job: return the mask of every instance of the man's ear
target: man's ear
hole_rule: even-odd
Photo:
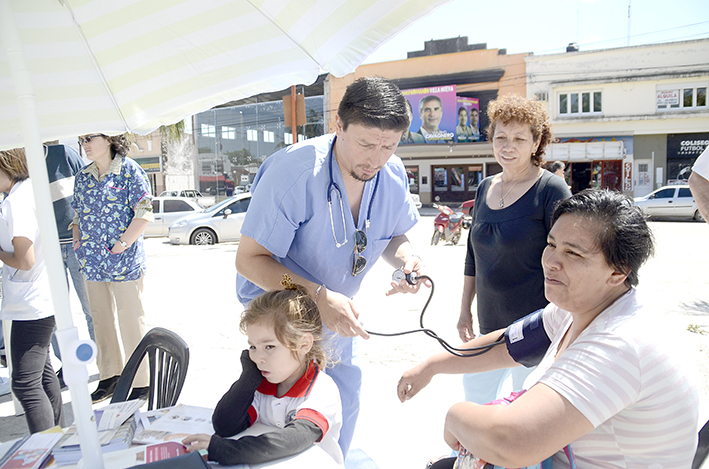
[[[338,113],[335,116],[335,130],[338,134],[343,131],[344,131],[344,125],[342,120]]]

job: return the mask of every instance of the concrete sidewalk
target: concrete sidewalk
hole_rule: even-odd
[[[237,327],[242,306],[236,301],[234,260],[238,244],[207,246],[171,246],[164,237],[145,241],[149,258],[144,297],[149,327],[162,326],[177,332],[190,346],[191,362],[180,402],[212,408],[240,373],[239,356],[247,343]],[[362,407],[352,447],[366,452],[380,468],[423,468],[427,460],[450,452],[442,437],[443,421],[449,406],[463,399],[461,376],[438,376],[418,396],[402,405],[394,392],[401,374],[441,348],[435,341],[420,333],[392,338],[375,337],[358,343],[363,371]],[[687,331],[688,327],[709,331],[709,225],[689,222],[652,222],[657,242],[657,255],[641,270],[639,291],[664,310],[667,330],[677,331],[691,350],[693,364],[700,375],[701,413],[702,424],[709,416],[709,335]],[[465,255],[464,241],[457,246],[446,245],[430,246],[434,216],[424,216],[409,235],[427,266],[427,272],[435,281],[435,292],[424,323],[451,343],[458,343],[456,328],[462,287],[462,266]],[[361,292],[355,300],[366,328],[373,331],[392,332],[417,328],[420,313],[428,294],[385,296],[392,270],[387,264],[379,261],[365,280]],[[0,396],[0,443],[26,434],[25,416],[16,416],[7,396]],[[77,298],[72,298],[74,319],[82,337],[88,336]],[[96,367],[90,370],[93,381],[88,388],[95,389]],[[423,214],[433,214],[435,209],[424,209]],[[66,403],[70,393],[63,392]]]

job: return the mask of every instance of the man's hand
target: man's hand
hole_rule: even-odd
[[[328,329],[344,337],[352,337],[359,336],[369,340],[370,336],[359,322],[359,314],[352,300],[342,294],[325,289],[323,289],[320,293],[317,303],[323,323]]]
[[[398,283],[393,281],[391,283],[391,289],[385,294],[388,296],[398,293],[417,293],[423,283],[425,285],[429,288],[431,287],[431,282],[427,279],[419,281],[413,285],[404,279]],[[424,274],[423,270],[424,266],[422,261],[418,256],[412,255],[407,258],[402,269],[406,275],[415,272],[417,277],[423,276]]]
[[[405,372],[400,379],[397,386],[397,395],[402,403],[410,399],[426,386],[429,384],[433,376],[424,362]]]

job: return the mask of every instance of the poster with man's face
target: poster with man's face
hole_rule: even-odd
[[[411,125],[409,131],[402,136],[401,143],[454,143],[457,122],[456,115],[456,85],[401,90],[410,105],[411,113]]]
[[[456,142],[475,142],[480,140],[479,119],[479,99],[466,97],[457,97],[457,115],[456,138]]]

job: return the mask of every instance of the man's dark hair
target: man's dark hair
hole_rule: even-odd
[[[344,131],[351,124],[358,124],[368,127],[373,127],[383,130],[391,130],[403,132],[409,128],[410,123],[407,111],[407,102],[398,87],[390,81],[380,77],[363,77],[348,86],[338,108],[338,115],[342,121]]]
[[[559,203],[555,209],[552,218],[552,225],[564,214],[575,215],[590,220],[598,222],[600,227],[596,241],[597,248],[602,252],[607,263],[610,267],[626,274],[625,286],[630,287],[636,286],[639,280],[638,275],[639,269],[652,255],[654,251],[653,235],[640,208],[632,204],[632,200],[621,193],[615,191],[586,189]]]
[[[550,165],[549,170],[550,172],[555,173],[560,169],[564,170],[565,169],[565,165],[562,161],[556,160],[558,161],[555,161]]]

